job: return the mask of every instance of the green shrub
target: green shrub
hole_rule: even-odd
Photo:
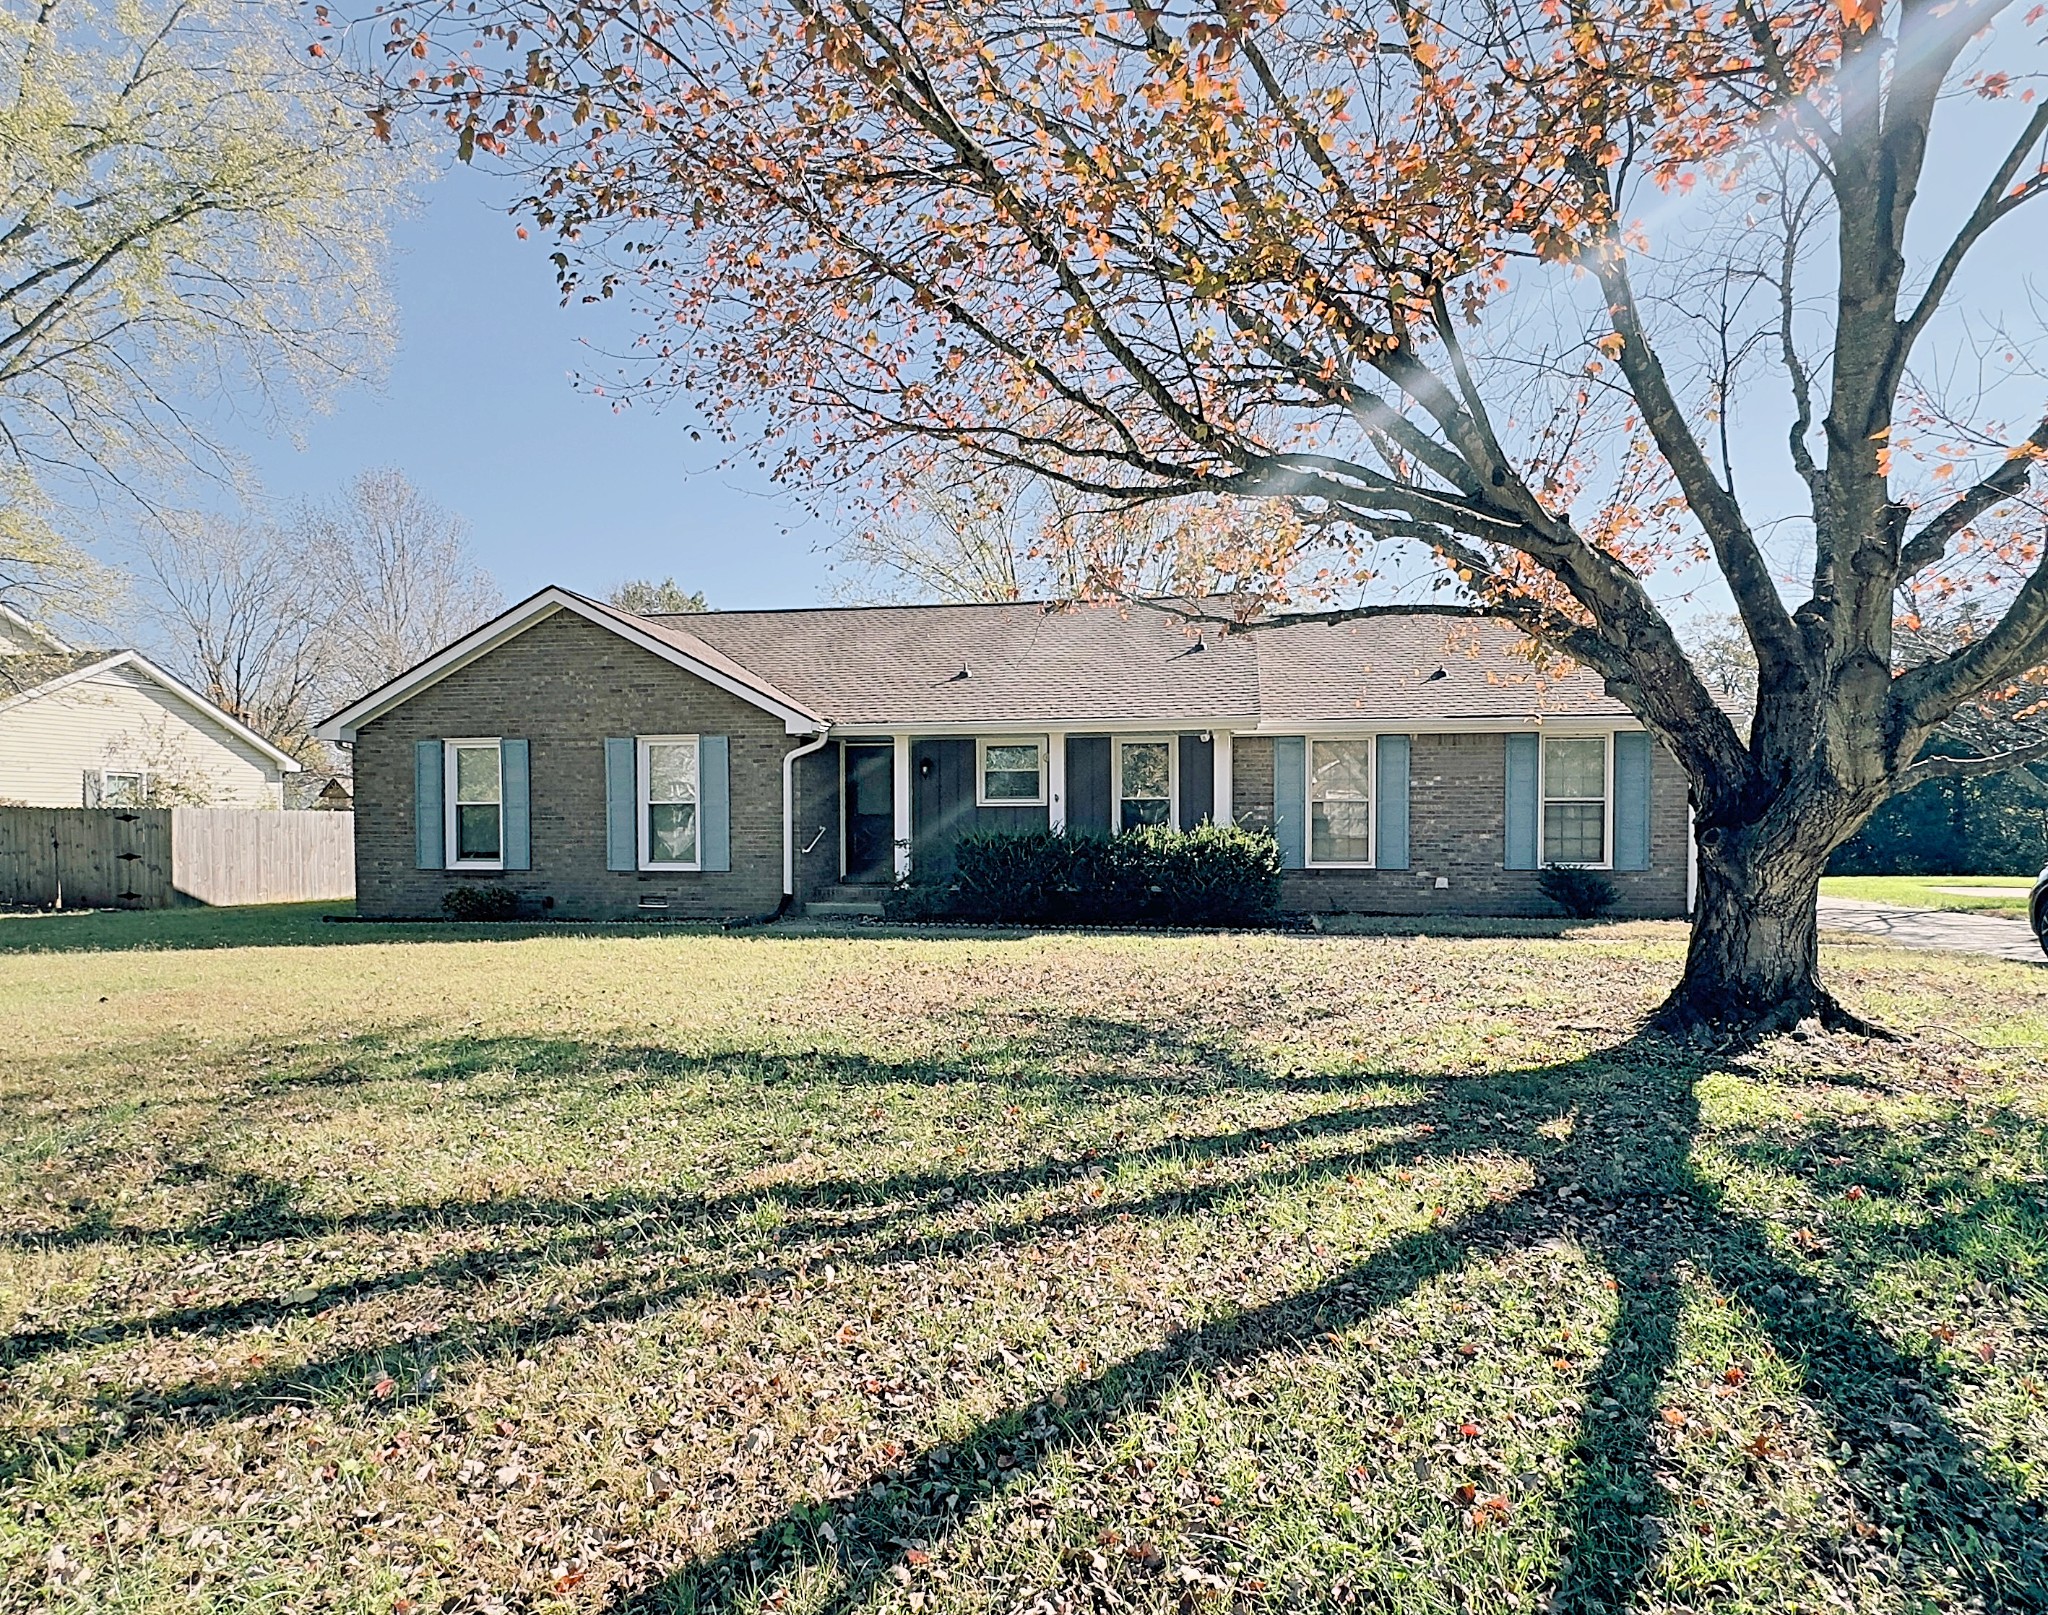
[[[1539,872],[1537,881],[1540,891],[1574,918],[1591,919],[1615,905],[1619,895],[1611,880],[1600,872],[1579,867],[1547,866]]]
[[[1277,843],[1270,834],[1207,824],[1185,832],[1152,826],[1109,838],[1041,832],[968,834],[956,844],[954,876],[944,881],[916,881],[898,887],[884,904],[888,917],[905,920],[951,918],[1026,924],[1120,924],[1237,925],[1269,922],[1278,910],[1281,860]]]
[[[462,885],[449,890],[442,899],[442,909],[450,918],[467,921],[489,921],[508,920],[517,917],[520,906],[519,894],[504,885]]]

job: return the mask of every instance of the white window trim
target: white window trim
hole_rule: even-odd
[[[103,768],[97,771],[98,787],[98,799],[100,807],[144,807],[149,805],[151,770],[144,768],[115,766],[111,768]],[[113,804],[108,801],[108,781],[110,777],[133,777],[139,781],[139,800],[132,804]]]
[[[443,768],[444,778],[444,866],[451,870],[497,871],[504,869],[504,775],[501,737],[463,737],[444,740]],[[487,746],[497,751],[499,777],[500,855],[493,859],[458,859],[457,750],[463,748],[480,748]]]
[[[1178,736],[1174,734],[1130,734],[1114,736],[1113,752],[1111,810],[1115,833],[1125,833],[1121,821],[1122,804],[1125,796],[1123,785],[1124,753],[1126,746],[1140,744],[1164,744],[1167,750],[1169,767],[1167,828],[1180,828],[1180,781]]]
[[[696,857],[686,862],[655,862],[650,857],[649,815],[651,784],[650,747],[656,744],[677,744],[699,748],[700,737],[694,734],[641,736],[636,738],[636,815],[637,863],[640,871],[696,872],[701,869],[703,845],[701,754],[693,823]]]
[[[1614,857],[1614,730],[1594,733],[1557,731],[1539,734],[1537,796],[1538,801],[1537,846],[1537,866],[1611,871]],[[1605,744],[1603,818],[1603,860],[1590,863],[1552,864],[1545,853],[1547,809],[1551,802],[1547,777],[1547,750],[1549,740],[1600,739]],[[1591,798],[1557,798],[1562,803],[1581,803]]]
[[[1027,808],[1048,805],[1049,742],[1046,735],[1009,735],[977,736],[975,742],[975,791],[977,807],[1004,808]],[[1031,798],[991,798],[986,793],[987,751],[990,746],[1031,744],[1038,748],[1038,789]]]
[[[1377,766],[1379,734],[1332,734],[1304,736],[1302,823],[1303,864],[1306,869],[1371,870],[1377,867],[1377,828],[1380,800]],[[1368,816],[1368,857],[1363,861],[1350,860],[1334,862],[1317,860],[1313,853],[1313,812],[1314,748],[1318,743],[1360,740],[1368,741]]]

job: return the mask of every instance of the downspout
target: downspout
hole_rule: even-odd
[[[798,759],[817,752],[827,744],[830,733],[822,731],[806,744],[784,753],[782,768],[783,893],[774,918],[780,919],[793,907],[795,882],[794,789],[795,765]]]

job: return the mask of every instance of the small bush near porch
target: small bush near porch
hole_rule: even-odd
[[[1678,972],[1683,931],[1641,924],[1548,936],[917,937],[322,926],[300,917],[168,914],[0,920],[0,1607],[10,1610],[1217,1610],[2018,1610],[2048,1600],[2048,1274],[2048,981],[2024,965],[1841,946],[1826,961],[1846,1000],[1908,1034],[1891,1046],[1790,1037],[1749,1052],[1685,1053],[1633,1035]]]

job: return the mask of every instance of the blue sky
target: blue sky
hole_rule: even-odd
[[[325,495],[368,467],[397,466],[444,506],[469,518],[477,552],[512,599],[550,582],[599,593],[627,576],[673,576],[725,608],[816,603],[832,586],[823,549],[834,535],[764,475],[720,468],[721,448],[691,441],[683,417],[639,408],[615,414],[609,403],[572,384],[572,372],[605,372],[605,360],[585,342],[623,343],[625,309],[561,308],[544,246],[516,238],[506,183],[457,166],[429,187],[417,212],[396,224],[391,279],[402,317],[397,346],[384,385],[345,393],[326,412],[300,422],[293,441],[252,432],[239,443],[274,499]]]

